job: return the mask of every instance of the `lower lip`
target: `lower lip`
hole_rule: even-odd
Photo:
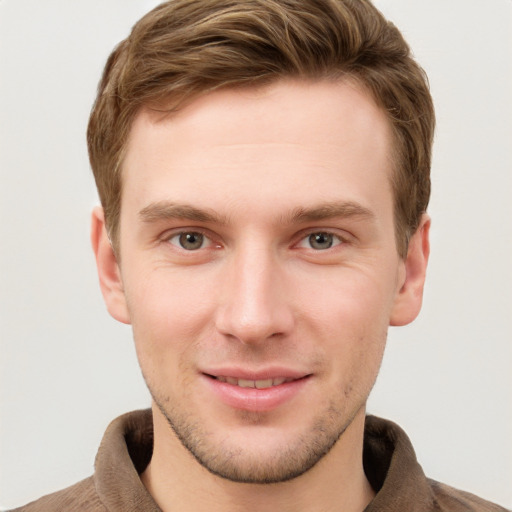
[[[300,379],[263,389],[251,388],[245,388],[223,382],[211,377],[204,375],[206,382],[209,387],[217,397],[228,406],[238,409],[258,412],[269,411],[289,402],[296,397],[310,379],[310,375]]]

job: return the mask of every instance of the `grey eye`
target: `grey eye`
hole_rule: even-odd
[[[319,250],[323,250],[328,249],[332,247],[334,242],[334,237],[332,234],[319,232],[320,233],[312,233],[308,238],[309,245],[314,249]]]
[[[171,238],[170,242],[180,246],[182,248],[186,250],[191,251],[197,250],[203,247],[205,243],[205,237],[202,233],[196,232],[183,232]]]

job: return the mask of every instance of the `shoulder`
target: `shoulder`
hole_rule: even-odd
[[[45,496],[24,506],[15,509],[10,512],[42,512],[73,511],[79,512],[83,511],[92,512],[107,512],[107,510],[101,501],[95,488],[93,477],[90,477],[62,490]]]
[[[487,501],[473,494],[453,488],[445,484],[428,479],[432,492],[435,506],[434,510],[450,512],[454,511],[473,512],[510,512],[505,508],[493,503]]]
[[[372,416],[366,416],[363,462],[366,475],[370,483],[377,493],[366,512],[379,512],[400,510],[429,512],[508,512],[505,508],[487,501],[472,494],[435,481],[426,477],[418,461],[410,440],[404,431],[393,422]]]

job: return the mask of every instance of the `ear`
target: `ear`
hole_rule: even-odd
[[[113,318],[123,323],[129,324],[130,320],[120,270],[115,253],[110,242],[106,229],[103,209],[98,206],[93,209],[91,221],[91,241],[96,260],[99,280],[101,290],[107,309]]]
[[[390,326],[400,326],[405,325],[413,321],[417,316],[421,309],[426,272],[430,249],[429,236],[430,225],[431,223],[430,219],[425,213],[422,217],[419,227],[409,241],[407,257],[404,261],[405,271],[405,279],[395,299],[390,320]]]

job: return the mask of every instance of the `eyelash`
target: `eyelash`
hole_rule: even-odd
[[[339,245],[346,243],[346,241],[344,238],[337,234],[327,230],[317,230],[313,231],[309,231],[301,235],[300,241],[295,246],[301,246],[301,244],[309,242],[309,247],[303,247],[307,249],[312,249],[316,252],[321,252],[338,246]],[[310,246],[313,244],[312,237],[314,236],[326,238],[330,238],[331,244],[327,247],[320,249],[316,249]],[[316,243],[323,243],[317,240]]]
[[[164,240],[179,249],[191,253],[214,246],[220,248],[221,244],[216,244],[210,235],[198,229],[192,229],[188,230],[182,230],[166,236]],[[345,238],[328,230],[314,230],[301,233],[299,241],[293,244],[294,246],[319,252],[325,251],[346,243],[348,242]],[[186,249],[182,244],[187,241],[182,239],[182,237],[193,236],[193,235],[202,237],[200,247]],[[322,237],[327,240],[327,243],[331,242],[328,247],[316,249],[310,245],[313,243],[312,236]],[[310,243],[308,247],[302,246],[303,243],[308,243],[308,239]],[[194,244],[194,240],[189,240],[190,244]],[[317,240],[317,243],[322,243],[322,240]],[[175,244],[172,241],[173,239],[177,239]]]
[[[184,230],[177,232],[171,234],[165,237],[165,241],[178,248],[184,251],[189,252],[194,252],[199,250],[204,249],[213,245],[220,246],[220,244],[216,244],[208,234],[200,230],[192,230]],[[200,246],[195,249],[188,249],[183,247],[181,237],[188,236],[192,235],[198,235],[202,237],[202,242]],[[172,242],[173,239],[178,239],[177,243]],[[193,241],[189,242],[193,244]],[[203,245],[206,243],[206,246]]]

